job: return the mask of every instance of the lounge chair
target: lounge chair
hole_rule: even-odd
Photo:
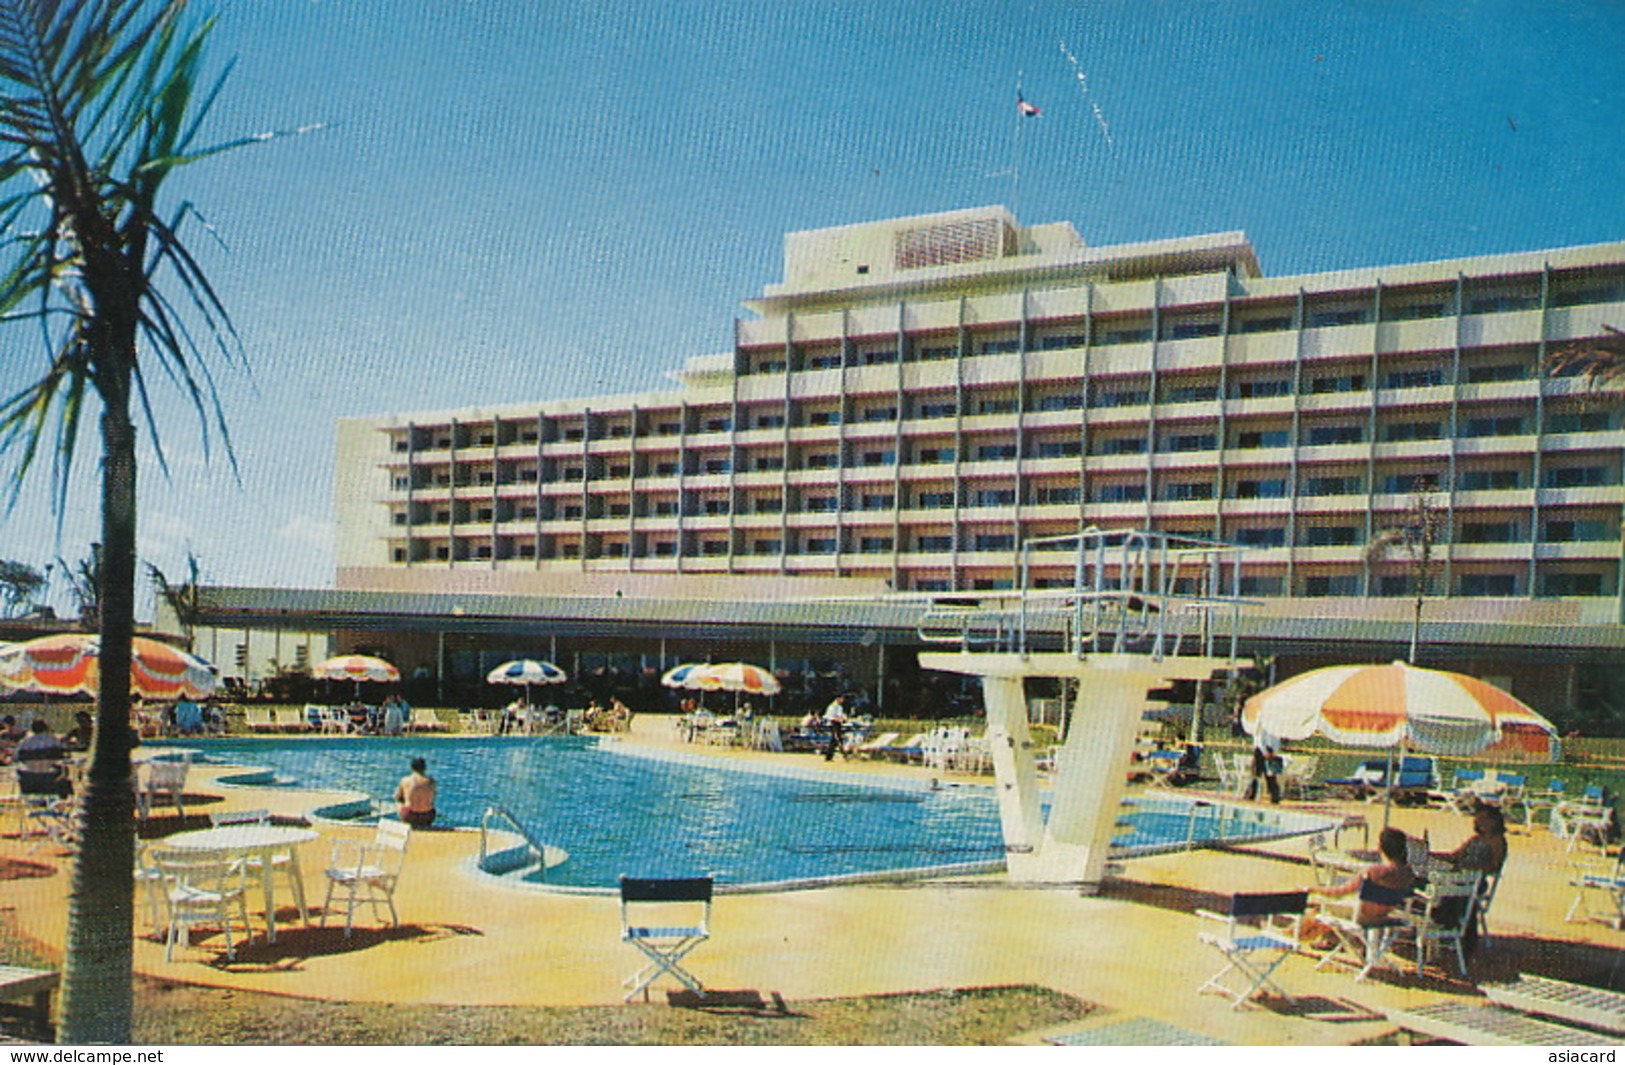
[[[704,996],[703,984],[681,964],[692,950],[709,938],[709,922],[714,885],[711,877],[656,879],[624,876],[620,877],[621,939],[635,947],[648,959],[647,963],[622,984],[630,988],[623,1001],[629,1001],[641,991],[647,1002],[651,983],[660,976],[668,973],[697,995]],[[649,912],[659,912],[660,923],[641,923]]]
[[[1594,859],[1572,864],[1569,885],[1578,890],[1565,916],[1565,922],[1574,921],[1578,913],[1583,920],[1603,919],[1617,930],[1625,928],[1625,849],[1612,864]],[[1606,908],[1592,909],[1593,896],[1599,896],[1606,901]]]
[[[149,820],[153,803],[158,796],[167,795],[175,805],[178,817],[184,820],[184,791],[189,769],[189,762],[185,760],[175,761],[163,761],[155,760],[147,763],[145,778],[138,796],[139,817],[143,821]]]
[[[439,719],[438,715],[433,708],[414,708],[410,721],[406,727],[408,731],[417,732],[427,732],[444,731],[448,726]]]
[[[276,730],[289,733],[310,731],[312,726],[308,717],[308,708],[290,708],[274,708],[271,713]]]
[[[883,756],[899,738],[899,732],[886,732],[866,740],[852,749],[852,754],[867,759],[872,759],[878,756]]]
[[[1232,1009],[1240,1009],[1256,992],[1268,988],[1292,1002],[1294,998],[1272,979],[1273,971],[1290,955],[1299,950],[1299,933],[1309,893],[1301,891],[1280,893],[1239,893],[1233,896],[1228,913],[1222,914],[1204,910],[1197,910],[1199,918],[1224,923],[1224,932],[1198,932],[1199,941],[1219,951],[1227,964],[1197,988],[1198,993],[1217,993],[1232,999]],[[1233,971],[1249,983],[1241,990],[1226,985],[1223,981]]]
[[[754,749],[776,752],[782,752],[784,748],[779,725],[776,719],[769,717],[764,717],[756,721],[753,742]]]
[[[921,732],[915,734],[903,743],[888,747],[882,752],[888,760],[904,763],[910,763],[919,762],[923,757],[925,744],[929,734]]]
[[[252,732],[267,732],[276,731],[279,726],[269,708],[249,706],[244,709],[245,727]]]
[[[1299,754],[1284,755],[1284,769],[1279,780],[1283,797],[1292,797],[1302,800],[1310,798],[1311,791],[1319,766],[1319,756]]]

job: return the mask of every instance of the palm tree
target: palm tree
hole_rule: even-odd
[[[155,593],[172,611],[181,627],[187,650],[192,651],[195,629],[200,609],[200,568],[197,556],[188,550],[187,557],[187,578],[179,584],[171,582],[167,576],[155,563],[147,563],[147,572]]]
[[[1617,384],[1625,381],[1625,332],[1606,324],[1602,327],[1606,335],[1569,344],[1550,353],[1546,360],[1546,371],[1552,376],[1586,375],[1593,386]]]
[[[1410,566],[1410,583],[1414,598],[1412,624],[1407,662],[1415,666],[1418,654],[1421,620],[1425,602],[1436,566],[1434,550],[1439,541],[1443,516],[1427,494],[1418,494],[1412,498],[1405,526],[1381,530],[1366,547],[1364,557],[1368,565],[1375,563],[1392,550],[1400,550],[1407,556]]]
[[[214,22],[187,17],[187,0],[0,0],[0,193],[0,316],[28,323],[43,341],[45,360],[37,380],[0,403],[0,446],[18,459],[12,495],[42,449],[51,451],[56,503],[60,513],[87,401],[100,401],[102,539],[99,572],[100,680],[93,760],[82,794],[82,847],[72,878],[59,1035],[70,1043],[127,1043],[131,1033],[133,803],[130,782],[130,663],[136,569],[136,404],[157,447],[147,376],[155,369],[180,387],[198,414],[206,446],[213,425],[230,448],[203,345],[229,363],[238,352],[230,319],[178,231],[193,211],[186,202],[166,218],[159,214],[159,192],[176,168],[259,137],[199,148],[195,138],[226,74],[205,88],[200,80],[203,51]]]

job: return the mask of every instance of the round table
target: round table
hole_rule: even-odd
[[[306,828],[255,823],[216,826],[212,828],[179,833],[154,841],[155,847],[195,851],[221,852],[259,859],[268,941],[276,941],[276,913],[273,884],[273,858],[280,852],[286,852],[289,858],[289,872],[293,879],[302,920],[309,926],[309,915],[302,889],[302,875],[298,858],[298,846],[319,839],[319,832]]]

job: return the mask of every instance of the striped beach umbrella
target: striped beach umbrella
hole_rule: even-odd
[[[688,679],[695,671],[705,668],[706,664],[702,663],[685,663],[672,668],[662,675],[660,682],[663,686],[678,689],[689,688]]]
[[[95,695],[99,684],[100,636],[87,633],[62,633],[0,647],[0,687],[50,694],[72,694]],[[202,660],[178,648],[144,637],[132,639],[131,692],[149,700],[200,699],[212,694],[217,682],[216,671]]]
[[[511,661],[498,666],[488,673],[487,682],[493,684],[529,685],[536,684],[558,684],[568,680],[568,674],[552,663],[527,659]]]
[[[400,674],[396,667],[385,660],[372,656],[353,654],[329,658],[313,667],[312,676],[318,679],[339,680],[348,680],[356,682],[399,682]]]
[[[1470,676],[1394,662],[1388,665],[1356,665],[1325,667],[1298,675],[1249,698],[1243,708],[1242,723],[1249,734],[1261,728],[1287,741],[1320,734],[1340,745],[1379,748],[1401,747],[1432,754],[1469,755],[1481,753],[1503,738],[1504,730],[1554,732],[1547,720],[1504,690]]]
[[[780,683],[772,673],[756,665],[742,662],[705,665],[690,675],[684,686],[701,690],[718,690],[772,696],[780,691]]]

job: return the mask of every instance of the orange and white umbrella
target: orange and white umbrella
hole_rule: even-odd
[[[777,694],[781,687],[776,677],[770,672],[758,666],[741,662],[701,665],[682,675],[675,686],[702,691],[727,691],[771,696]]]
[[[99,683],[100,637],[92,633],[62,633],[0,647],[0,687],[50,694],[96,694]],[[150,700],[208,697],[216,687],[215,671],[206,662],[175,647],[140,636],[132,639],[131,692]]]
[[[316,665],[311,672],[316,679],[347,680],[358,682],[395,682],[400,680],[399,671],[394,665],[380,658],[365,655],[353,654],[330,658]]]
[[[1341,745],[1380,748],[1402,747],[1433,754],[1473,755],[1515,736],[1538,732],[1556,734],[1550,722],[1513,696],[1489,683],[1461,674],[1415,667],[1400,661],[1387,665],[1330,666],[1298,675],[1247,699],[1241,719],[1248,734],[1262,729],[1284,740],[1302,739],[1317,733]]]

